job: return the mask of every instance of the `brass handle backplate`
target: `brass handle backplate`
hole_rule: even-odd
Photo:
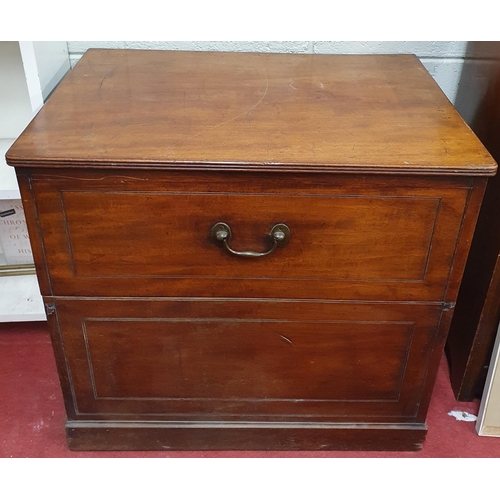
[[[229,246],[229,241],[232,235],[231,229],[229,225],[223,222],[218,222],[211,229],[211,239],[215,242],[223,244],[227,251],[236,256],[252,258],[261,257],[271,254],[279,247],[285,246],[288,242],[290,238],[290,230],[286,224],[282,223],[277,224],[272,227],[269,234],[272,241],[272,246],[267,252],[240,251],[236,251]]]

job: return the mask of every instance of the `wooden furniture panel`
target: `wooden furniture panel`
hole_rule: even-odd
[[[472,132],[465,127],[461,118],[415,55],[363,55],[355,56],[213,53],[169,51],[101,50],[90,49],[85,54],[44,107],[43,118],[32,122],[8,155],[11,165],[66,166],[67,162],[92,168],[103,166],[120,169],[139,164],[170,169],[196,170],[200,167],[226,171],[227,164],[262,171],[336,171],[383,173],[431,173],[441,175],[494,175],[497,165]]]
[[[426,413],[486,183],[497,165],[414,56],[341,56],[192,53],[152,51],[88,51],[7,154],[8,163],[16,167],[68,415],[67,436],[71,449],[420,449],[426,432]],[[284,228],[273,240],[268,233],[277,222],[290,227],[290,240],[283,246]],[[211,229],[218,221],[230,224],[231,234],[220,230],[215,241]]]
[[[268,420],[272,418],[307,421],[344,420],[346,412],[352,419],[367,421],[416,420],[419,398],[428,368],[427,346],[434,341],[442,307],[430,306],[283,302],[160,300],[57,300],[56,305],[68,368],[75,415],[84,418],[119,414],[121,418],[147,418],[209,420]]]
[[[218,423],[203,425],[181,422],[171,426],[160,425],[146,422],[135,423],[118,421],[111,426],[105,422],[93,421],[70,422],[67,428],[67,437],[70,448],[75,451],[122,450],[246,450],[316,450],[320,451],[335,450],[381,450],[388,451],[411,450],[415,451],[421,449],[426,433],[426,426],[422,424],[386,424],[367,426],[356,424],[310,424],[306,426],[285,423],[252,425],[236,423],[232,424],[226,423],[222,429]]]
[[[471,182],[435,181],[432,188],[421,188],[422,180],[402,183],[394,176],[370,183],[354,176],[343,176],[341,180],[320,177],[316,186],[302,187],[303,177],[290,177],[285,185],[278,176],[241,174],[225,181],[223,176],[211,174],[194,179],[188,175],[176,177],[160,172],[130,172],[130,176],[109,177],[104,185],[101,172],[83,178],[69,171],[52,175],[36,174],[33,185],[54,293],[58,295],[92,295],[97,288],[100,296],[121,296],[140,295],[175,296],[186,292],[196,295],[245,296],[251,291],[259,296],[288,297],[353,299],[444,300],[451,259],[454,253],[472,186]],[[271,247],[269,232],[274,223],[286,223],[291,229],[290,244],[261,259],[241,259],[230,254],[210,237],[210,228],[222,220],[232,227],[231,245],[236,249],[263,252]]]
[[[478,221],[457,304],[455,317],[450,328],[450,333],[446,348],[450,369],[451,382],[455,396],[459,401],[469,401],[482,395],[500,319],[500,178],[496,175],[488,183]],[[471,122],[471,127],[486,146],[496,160],[500,159],[500,44],[496,42],[473,42],[478,45],[476,57],[484,57],[486,48],[489,57],[495,57],[489,63],[491,68],[487,80],[487,89]],[[468,96],[464,94],[461,100],[473,98],[476,90],[474,85],[469,88]],[[473,69],[466,66],[463,77],[466,81]]]

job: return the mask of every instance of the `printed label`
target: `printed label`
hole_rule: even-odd
[[[32,250],[30,244],[28,232],[21,200],[0,200],[0,213],[11,209],[15,209],[15,214],[4,217],[0,217],[0,243],[4,258],[0,260],[2,264],[5,260],[5,265],[16,265],[33,264]]]

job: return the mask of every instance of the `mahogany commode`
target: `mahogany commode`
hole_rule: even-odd
[[[46,308],[68,417],[67,436],[71,449],[419,449],[426,434],[425,417],[487,178],[496,173],[496,164],[414,55],[355,56],[212,53],[118,50],[90,50],[82,57],[6,155],[8,163],[16,167],[40,285]]]

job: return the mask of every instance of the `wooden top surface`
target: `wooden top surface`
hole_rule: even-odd
[[[470,175],[494,175],[497,164],[458,114],[417,58],[411,55],[315,55],[119,50],[89,50],[62,82],[33,121],[8,152],[6,161],[13,166],[62,166],[68,164],[99,167],[124,167],[144,164],[160,168],[205,168],[251,170],[407,173]]]

